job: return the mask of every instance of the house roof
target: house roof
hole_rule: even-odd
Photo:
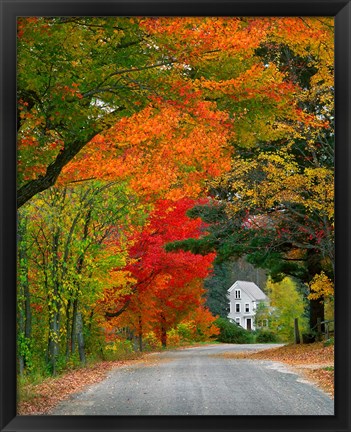
[[[228,289],[228,293],[234,290],[239,288],[246,292],[249,295],[255,300],[265,300],[268,298],[265,294],[255,283],[247,281],[237,281]]]

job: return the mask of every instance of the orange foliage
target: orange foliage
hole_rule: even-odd
[[[247,18],[244,20],[239,17],[208,17],[204,18],[194,17],[159,17],[157,18],[145,18],[140,21],[140,26],[145,29],[151,34],[156,35],[160,37],[164,36],[164,47],[171,53],[177,56],[178,61],[190,62],[193,64],[203,61],[203,57],[217,51],[224,51],[228,57],[238,53],[247,58],[251,56],[254,49],[259,46],[269,24],[269,19],[261,18]]]
[[[60,183],[86,178],[97,177],[108,180],[121,179],[130,179],[130,187],[142,195],[161,194],[166,198],[178,199],[184,196],[198,196],[204,180],[218,175],[230,169],[230,157],[228,147],[230,132],[224,125],[228,120],[227,115],[213,110],[213,103],[202,102],[190,107],[190,113],[182,111],[177,107],[162,105],[157,108],[149,107],[128,118],[124,118],[102,135],[97,135],[71,163],[66,166],[60,179]],[[195,109],[196,115],[191,114]]]
[[[95,177],[105,179],[133,178],[132,187],[141,194],[166,193],[166,197],[177,199],[188,194],[195,196],[200,192],[204,177],[218,176],[229,168],[228,141],[236,132],[242,142],[253,144],[252,129],[267,131],[265,138],[272,139],[280,138],[271,131],[279,126],[268,127],[268,123],[283,119],[316,127],[325,127],[323,122],[299,109],[297,104],[303,90],[289,81],[283,72],[279,72],[272,62],[264,65],[254,51],[263,44],[282,44],[291,48],[295,53],[318,63],[318,71],[312,79],[317,83],[325,82],[325,86],[333,86],[330,70],[333,63],[333,35],[331,18],[265,17],[141,17],[126,19],[150,36],[145,48],[157,47],[154,54],[147,52],[150,62],[158,60],[160,51],[170,62],[148,76],[145,86],[154,89],[147,97],[151,105],[128,118],[122,118],[116,125],[96,136],[76,158],[64,170],[60,183]],[[34,138],[36,131],[46,128],[47,123],[65,118],[68,105],[45,119],[36,106],[28,109],[28,102],[19,100],[19,111],[24,125],[19,136],[19,173],[23,180],[30,180],[42,174],[65,144],[54,130],[46,130],[41,143]],[[69,80],[55,85],[51,96],[64,101],[68,98],[82,99],[79,89],[82,83]],[[48,23],[28,18],[19,20],[18,31],[22,42],[27,25],[39,38],[42,30],[46,35]],[[228,114],[218,109],[222,102],[226,108],[231,101],[240,106],[230,119]],[[240,120],[247,117],[246,104],[253,102],[256,119],[249,118],[248,123],[240,126]],[[139,99],[128,101],[131,109],[141,104]],[[266,106],[271,107],[259,122],[260,114]],[[79,115],[85,116],[82,108]]]

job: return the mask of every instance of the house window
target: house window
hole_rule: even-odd
[[[235,310],[237,313],[241,312],[241,308],[240,305],[241,307],[240,303],[236,303],[235,306]]]
[[[241,324],[241,320],[239,316],[238,318],[235,319],[236,323],[240,325]]]
[[[246,313],[250,312],[250,308],[249,303],[245,303],[245,311]]]
[[[238,289],[236,290],[235,291],[235,298],[237,299],[241,299],[241,291],[242,290]]]

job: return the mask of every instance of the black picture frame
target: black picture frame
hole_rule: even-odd
[[[0,412],[0,430],[5,432],[16,431],[144,431],[148,430],[177,431],[182,430],[197,431],[201,430],[264,431],[350,431],[350,320],[350,289],[351,285],[350,270],[350,222],[351,132],[350,90],[351,78],[351,6],[349,1],[341,0],[216,0],[123,0],[97,1],[78,0],[68,1],[0,0],[1,92],[0,111],[1,115],[0,178],[1,195],[0,230],[0,273],[1,281],[0,314],[1,329]],[[335,416],[129,416],[108,417],[100,416],[16,416],[16,363],[15,358],[16,304],[16,158],[16,16],[57,16],[61,15],[80,16],[132,15],[191,16],[335,16],[335,65],[336,141],[335,164],[336,220],[335,224],[336,244],[336,348],[336,367]]]

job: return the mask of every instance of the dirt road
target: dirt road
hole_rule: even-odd
[[[228,359],[220,355],[226,352],[236,352],[270,348],[277,345],[243,345],[219,344],[166,352],[150,355],[147,361],[113,370],[104,381],[96,384],[60,403],[50,414],[61,415],[235,415],[334,415],[334,403],[330,397],[312,384],[303,379],[287,366],[277,362],[241,359]]]

